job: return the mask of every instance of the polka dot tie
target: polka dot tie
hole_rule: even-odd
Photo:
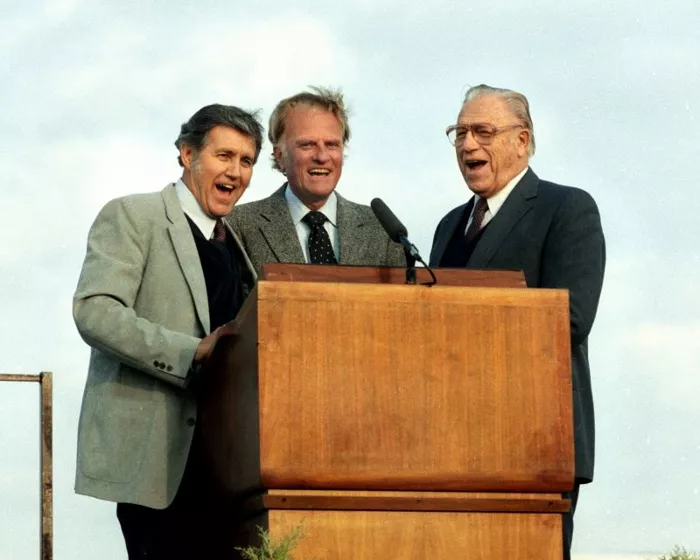
[[[218,218],[216,221],[213,234],[213,239],[222,242],[226,241],[226,229],[221,218]]]
[[[336,260],[328,233],[324,227],[324,223],[328,220],[324,214],[318,211],[309,211],[301,220],[310,227],[310,232],[308,240],[308,244],[310,260],[311,264],[338,264]]]
[[[486,199],[480,197],[476,202],[472,216],[472,220],[466,232],[465,237],[467,242],[472,240],[480,230],[485,214],[488,209],[488,205]]]

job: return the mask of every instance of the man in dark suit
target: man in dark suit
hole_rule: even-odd
[[[351,202],[334,192],[342,171],[345,147],[351,135],[342,93],[321,88],[312,88],[311,92],[303,92],[281,101],[271,115],[268,136],[273,147],[272,166],[287,176],[287,182],[268,198],[236,207],[228,219],[242,240],[259,274],[264,264],[269,262],[330,264],[406,266],[402,247],[390,240],[369,207]]]
[[[229,213],[247,187],[262,144],[262,128],[254,115],[232,106],[212,105],[200,109],[182,128],[176,143],[183,172],[181,179],[158,192],[130,195],[111,201],[100,211],[89,233],[87,252],[74,298],[73,313],[79,333],[92,350],[79,423],[76,492],[117,503],[117,513],[130,559],[158,559],[230,558],[233,550],[227,542],[225,520],[202,446],[198,418],[198,399],[193,384],[220,337],[232,334],[232,321],[255,280],[254,270],[237,236],[220,219]]]
[[[570,305],[576,484],[571,494],[572,510],[563,520],[564,558],[569,558],[573,527],[573,516],[580,484],[592,482],[594,465],[594,416],[587,348],[587,340],[595,318],[602,286],[605,262],[605,245],[598,209],[592,197],[585,191],[540,180],[529,167],[529,159],[535,152],[534,132],[527,99],[518,92],[481,85],[471,88],[467,93],[456,124],[447,128],[447,136],[454,145],[459,167],[468,186],[474,195],[467,203],[452,210],[439,223],[435,233],[430,260],[432,266],[523,270],[528,287],[569,289]]]

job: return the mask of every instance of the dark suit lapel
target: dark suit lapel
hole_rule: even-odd
[[[537,195],[537,188],[539,180],[533,170],[529,169],[510,194],[496,215],[489,223],[481,238],[477,244],[467,264],[468,268],[486,268],[504,240],[517,224],[527,213],[532,208],[533,200]]]
[[[260,213],[260,230],[268,245],[278,262],[285,263],[305,263],[305,259],[289,210],[287,202],[284,196],[286,184],[266,199],[266,204]]]
[[[367,247],[368,239],[362,236],[363,226],[365,225],[357,205],[352,204],[337,193],[336,194],[338,203],[337,210],[337,215],[339,236],[339,264],[350,265],[359,265],[366,261],[363,257],[364,251]]]
[[[435,246],[431,252],[430,262],[432,266],[438,266],[450,241],[455,233],[457,227],[464,213],[470,213],[474,204],[474,196],[466,204],[458,208],[458,211],[451,212],[447,219],[446,223],[442,227],[439,235],[435,241]]]
[[[196,246],[192,233],[177,196],[174,185],[171,185],[162,191],[165,207],[166,215],[171,224],[168,228],[173,247],[183,273],[191,292],[196,312],[205,333],[210,333],[208,301],[205,280]]]

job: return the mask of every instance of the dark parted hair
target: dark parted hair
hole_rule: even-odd
[[[234,106],[216,104],[212,104],[199,109],[188,121],[182,124],[179,135],[175,142],[175,146],[179,149],[184,145],[192,147],[195,152],[199,152],[205,144],[207,133],[216,126],[226,126],[234,129],[241,133],[247,135],[255,141],[255,164],[260,153],[262,146],[264,130],[259,120],[259,111],[246,111]],[[178,162],[182,168],[183,162],[178,154]]]

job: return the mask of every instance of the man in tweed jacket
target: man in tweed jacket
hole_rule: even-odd
[[[230,558],[232,553],[220,506],[201,443],[197,393],[192,386],[220,336],[232,335],[232,321],[255,280],[255,272],[237,236],[221,222],[247,188],[262,144],[262,128],[254,116],[233,106],[211,105],[200,109],[182,128],[176,143],[183,172],[181,179],[158,192],[132,195],[113,200],[102,209],[89,232],[87,252],[74,298],[73,313],[79,333],[92,350],[79,423],[76,492],[114,502],[130,559],[153,559]]]
[[[258,273],[265,263],[308,263],[379,266],[406,266],[402,247],[390,240],[369,207],[351,202],[334,191],[342,173],[344,148],[351,135],[342,93],[314,87],[311,92],[303,92],[281,101],[271,115],[268,136],[273,147],[272,166],[287,176],[287,182],[268,198],[236,207],[227,219],[241,239]],[[316,236],[308,219],[314,214],[318,216],[322,224]],[[315,242],[323,251],[313,251]]]

